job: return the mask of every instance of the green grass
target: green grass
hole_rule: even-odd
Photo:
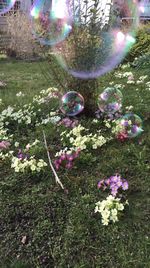
[[[150,215],[149,211],[150,191],[149,185],[150,171],[150,114],[149,110],[150,104],[150,91],[146,91],[144,83],[137,86],[133,85],[126,85],[127,78],[119,80],[112,75],[107,75],[100,79],[100,91],[113,80],[118,84],[123,83],[127,86],[122,91],[124,98],[124,107],[134,105],[134,112],[140,115],[143,119],[144,132],[141,137],[122,143],[117,141],[113,141],[104,147],[95,154],[96,159],[95,163],[92,158],[69,171],[58,172],[61,179],[69,192],[68,194],[64,193],[56,184],[50,170],[38,175],[19,175],[15,173],[6,165],[0,164],[0,231],[1,235],[0,252],[0,268],[21,268],[36,268],[40,267],[49,268],[150,268],[149,250],[150,246],[149,235],[149,225]],[[55,83],[46,79],[41,70],[39,63],[30,63],[2,61],[0,64],[0,79],[7,83],[6,88],[0,88],[0,98],[2,98],[4,104],[2,108],[15,104],[20,104],[15,94],[20,91],[25,93],[26,97],[22,102],[27,103],[31,100],[33,96],[39,93],[42,89],[46,89]],[[94,214],[94,205],[101,198],[101,194],[97,189],[97,181],[102,178],[112,175],[118,171],[122,176],[128,180],[130,185],[128,195],[129,207],[120,221],[116,224],[112,224],[107,227],[102,226],[99,215]],[[49,143],[56,143],[58,133],[47,127],[45,129],[48,137]],[[20,141],[34,137],[42,138],[41,133],[34,129],[28,131],[28,137],[20,136]],[[137,71],[133,69],[136,79],[141,75],[149,74],[149,69],[139,70]],[[27,236],[27,240],[25,244],[21,243],[22,236]],[[90,119],[86,123],[90,129]],[[134,90],[138,87],[138,91]]]

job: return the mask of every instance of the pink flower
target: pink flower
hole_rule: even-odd
[[[0,149],[9,149],[7,148],[11,145],[10,142],[6,141],[1,141],[0,144]]]
[[[103,185],[104,187],[104,182],[106,181],[102,180],[98,182],[98,186],[99,190]]]
[[[117,134],[117,139],[121,141],[122,142],[128,139],[128,137],[127,133],[123,132],[121,132]]]
[[[71,169],[73,166],[73,161],[79,156],[80,150],[79,148],[78,150],[71,154],[67,154],[67,153],[60,155],[59,158],[54,161],[55,166],[57,170],[61,167],[59,166],[64,166],[68,169]]]
[[[72,162],[68,162],[65,167],[68,169],[71,169],[73,166]]]

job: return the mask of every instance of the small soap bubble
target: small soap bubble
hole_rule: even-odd
[[[30,11],[32,28],[34,37],[43,45],[48,45],[53,46],[64,40],[72,29],[71,23],[71,19],[66,1],[64,0],[46,1],[48,0],[35,0],[33,5]]]
[[[4,15],[6,13],[10,11],[10,10],[14,5],[16,1],[17,0],[2,0],[4,1],[0,1],[0,15]]]
[[[63,113],[68,116],[74,116],[82,112],[84,108],[84,98],[79,93],[74,91],[69,91],[71,92],[68,92],[62,97],[61,102],[61,106],[60,108]]]
[[[120,90],[117,89],[112,87],[107,87],[99,96],[98,101],[98,105],[101,112],[108,113],[112,113],[112,114],[120,110],[122,106],[122,102],[123,96]]]
[[[138,136],[143,132],[142,125],[142,120],[138,115],[131,113],[125,115],[120,119],[118,120],[120,121],[118,121],[122,129],[122,132],[126,134],[127,138],[133,138]]]

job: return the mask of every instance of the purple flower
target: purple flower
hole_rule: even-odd
[[[114,183],[118,181],[118,175],[114,175],[116,176],[111,176],[110,179],[111,184],[113,181]]]
[[[115,187],[111,190],[111,194],[114,196],[116,196],[118,192],[118,188],[115,188]]]
[[[111,176],[111,177],[104,180],[99,181],[98,183],[98,187],[99,189],[102,188],[104,190],[108,188],[109,189],[110,189],[112,195],[115,196],[116,196],[119,190],[119,189],[126,190],[128,189],[128,183],[124,178],[123,180],[119,174],[115,174],[117,175]]]
[[[127,190],[129,186],[127,181],[124,181],[122,184],[122,188],[123,190]]]
[[[128,120],[122,120],[121,123],[123,126],[128,127],[129,125],[129,124]]]
[[[30,158],[29,157],[29,155],[28,154],[24,154],[20,148],[18,151],[17,158],[18,156],[18,159],[22,160]]]
[[[77,120],[72,119],[71,121],[71,119],[67,117],[63,119],[59,122],[60,125],[64,125],[66,127],[73,128],[78,125],[78,120]]]
[[[118,188],[122,186],[122,182],[120,178],[119,177],[116,183],[116,184],[118,187]]]
[[[102,181],[99,181],[97,187],[98,185],[99,190],[104,184],[104,180],[100,180]]]
[[[105,184],[110,185],[110,179],[106,179],[105,182]]]

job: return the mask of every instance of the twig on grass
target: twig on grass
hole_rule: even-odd
[[[58,177],[58,176],[53,166],[51,159],[50,154],[48,150],[47,140],[46,139],[45,133],[43,130],[43,134],[45,146],[47,153],[48,158],[50,167],[51,168],[53,173],[55,177],[56,183],[59,184],[62,189],[65,190],[65,189],[62,183]]]

